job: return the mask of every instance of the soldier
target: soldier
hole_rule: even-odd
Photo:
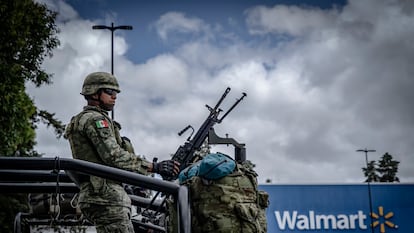
[[[120,137],[118,124],[110,119],[107,112],[112,110],[115,104],[116,98],[120,90],[117,80],[113,75],[103,72],[95,72],[88,75],[84,81],[81,93],[87,101],[87,106],[85,106],[82,112],[72,118],[66,129],[65,136],[70,142],[73,158],[105,165],[139,173],[145,175],[149,173],[157,173],[163,176],[175,176],[179,171],[179,163],[171,160],[167,160],[157,163],[151,163],[124,147],[127,143]],[[131,220],[131,200],[120,183],[94,176],[91,176],[86,179],[80,181],[79,206],[83,214],[96,225],[97,233],[132,233],[134,232]]]

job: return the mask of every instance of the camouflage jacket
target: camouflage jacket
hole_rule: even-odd
[[[151,163],[123,148],[124,144],[115,123],[109,117],[106,111],[94,106],[86,106],[82,112],[72,118],[65,131],[65,138],[69,139],[73,158],[83,160],[135,172],[146,175],[147,170]],[[81,183],[80,187],[79,200],[80,203],[90,203],[108,205],[115,205],[130,206],[131,201],[120,183],[93,176],[90,176],[89,179]]]

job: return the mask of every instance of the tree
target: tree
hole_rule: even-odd
[[[56,13],[48,10],[46,6],[30,0],[1,0],[0,5],[0,71],[2,75],[0,85],[0,156],[41,156],[34,149],[36,123],[41,122],[54,127],[57,137],[61,137],[64,131],[64,126],[59,120],[55,119],[54,114],[37,108],[32,100],[25,91],[25,82],[32,82],[38,87],[44,84],[50,84],[52,76],[44,71],[41,67],[44,58],[52,55],[52,50],[60,44],[57,38],[58,29],[55,23]],[[2,194],[0,198],[0,226],[0,232],[12,232],[14,215],[19,211],[27,209],[27,196],[20,194]]]
[[[368,178],[364,181],[367,182],[378,182],[379,180],[379,176],[377,175],[377,171],[376,167],[377,165],[375,161],[370,161],[369,163],[368,161],[367,167],[363,168],[362,169],[364,173],[365,177],[367,177]]]
[[[398,161],[393,160],[393,157],[387,152],[380,158],[377,170],[380,174],[379,181],[382,182],[399,182],[399,178],[396,175],[398,171],[398,166],[400,162]]]
[[[0,85],[0,92],[2,96],[0,108],[0,125],[1,129],[0,134],[0,155],[5,156],[30,156],[39,155],[33,149],[35,142],[35,133],[36,123],[41,121],[53,126],[60,137],[63,132],[64,128],[61,122],[54,118],[54,114],[48,113],[47,111],[37,109],[32,100],[25,91],[25,84],[27,81],[32,82],[38,87],[43,84],[51,84],[51,75],[46,73],[40,66],[46,56],[51,56],[53,48],[57,47],[59,43],[57,36],[58,30],[54,22],[56,17],[56,13],[50,11],[45,6],[30,0],[22,0],[16,1],[10,0],[0,1],[0,71],[3,79]]]
[[[378,162],[377,162],[373,160],[368,163],[366,168],[362,168],[365,177],[367,177],[365,181],[366,182],[399,182],[399,178],[396,175],[398,171],[398,166],[400,162],[398,161],[393,160],[393,157],[387,151],[381,158]]]

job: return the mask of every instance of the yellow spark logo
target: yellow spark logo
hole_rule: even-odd
[[[385,233],[385,226],[396,229],[398,228],[398,225],[396,225],[392,222],[390,220],[394,215],[394,213],[392,212],[388,212],[388,213],[384,215],[384,211],[383,206],[379,206],[378,209],[378,214],[376,213],[371,213],[371,217],[376,220],[372,223],[372,227],[374,228],[378,226],[379,224],[380,228],[380,232],[383,233]]]

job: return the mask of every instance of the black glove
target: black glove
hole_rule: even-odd
[[[163,177],[173,177],[177,175],[179,171],[179,163],[175,161],[171,160],[163,160],[165,161],[157,162],[159,163],[155,162],[153,164],[153,172],[156,173],[160,174]]]

